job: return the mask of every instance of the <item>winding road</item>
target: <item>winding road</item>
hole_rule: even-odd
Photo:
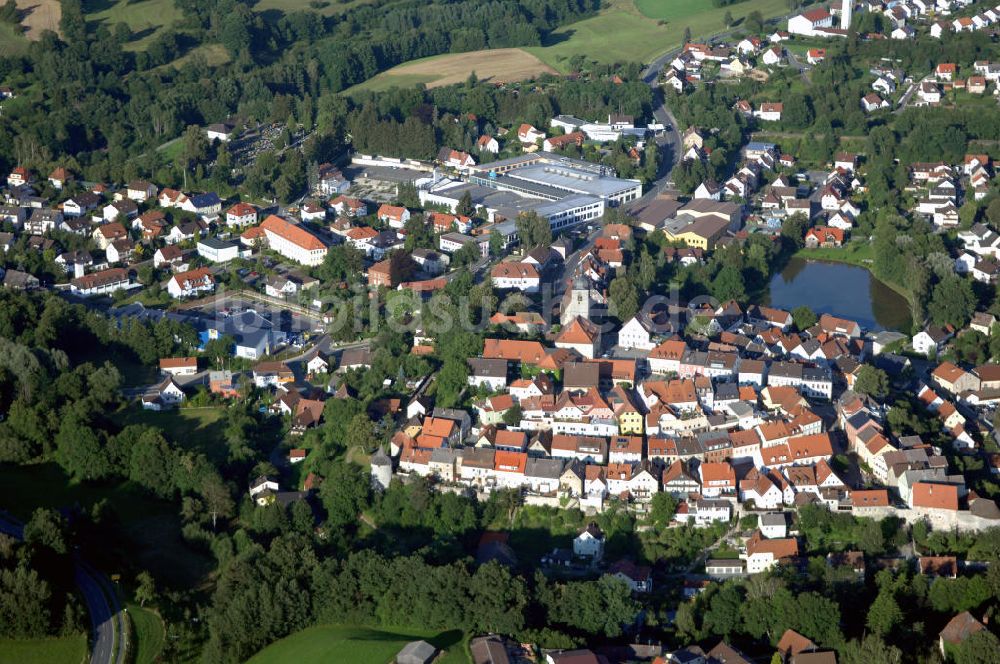
[[[74,556],[74,577],[88,610],[92,625],[92,646],[90,664],[125,664],[128,647],[128,639],[124,613],[109,579],[76,556]],[[24,526],[19,521],[4,513],[0,513],[0,531],[19,540],[23,539]]]

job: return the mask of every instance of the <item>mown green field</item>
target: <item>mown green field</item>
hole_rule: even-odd
[[[290,662],[350,662],[354,664],[386,664],[392,661],[398,652],[410,641],[424,639],[436,646],[445,649],[444,655],[437,658],[434,664],[465,664],[469,661],[466,655],[461,631],[453,630],[432,637],[360,627],[338,626],[316,626],[298,632],[271,645],[249,660],[248,664],[286,664]]]
[[[172,0],[93,0],[85,5],[86,16],[89,21],[101,23],[111,27],[118,23],[126,23],[133,32],[132,40],[125,47],[130,50],[140,51],[145,49],[149,43],[162,28],[170,26],[183,17]]]
[[[21,54],[26,51],[28,44],[28,40],[13,25],[5,23],[0,23],[0,57],[7,57]]]
[[[135,641],[134,650],[135,654],[134,659],[135,664],[153,664],[163,648],[165,637],[163,622],[157,614],[141,607],[136,604],[128,604],[127,609],[133,628],[132,633]]]
[[[253,6],[256,12],[263,12],[274,10],[285,12],[304,11],[316,11],[325,16],[337,15],[360,5],[369,4],[376,0],[261,0]]]
[[[224,407],[186,408],[160,412],[144,410],[136,404],[118,413],[114,417],[123,426],[131,424],[145,424],[158,427],[163,431],[166,438],[179,446],[201,452],[212,459],[222,459],[226,453],[226,447],[223,435],[225,411]]]
[[[752,0],[722,8],[716,8],[705,0],[611,0],[608,6],[596,16],[557,29],[542,47],[526,48],[549,65],[566,72],[570,58],[580,55],[603,62],[634,61],[649,62],[657,56],[682,45],[685,29],[690,28],[693,37],[707,37],[727,30],[723,20],[727,10],[738,23],[752,11],[759,11],[766,20],[788,13],[786,0]]]
[[[81,664],[87,659],[87,641],[84,634],[73,636],[48,639],[14,640],[0,639],[0,664]]]

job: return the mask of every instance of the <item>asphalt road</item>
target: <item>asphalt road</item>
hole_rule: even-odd
[[[91,664],[125,664],[127,649],[127,640],[123,612],[117,600],[116,595],[107,578],[78,558],[74,562],[74,576],[91,618],[93,637],[93,646],[90,660]],[[23,525],[8,515],[0,513],[0,531],[17,539],[23,539]],[[120,639],[116,639],[116,635],[121,635]]]

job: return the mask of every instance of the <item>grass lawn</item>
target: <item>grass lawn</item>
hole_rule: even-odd
[[[174,139],[158,147],[157,150],[161,152],[164,158],[170,161],[174,161],[184,152],[184,144],[182,139]]]
[[[874,257],[872,244],[868,242],[851,242],[840,248],[825,248],[821,247],[813,249],[802,248],[795,255],[800,258],[807,260],[817,260],[850,264],[868,269]]]
[[[533,566],[544,555],[556,548],[572,548],[572,541],[585,523],[583,514],[579,510],[559,509],[551,509],[543,507],[525,506],[518,510],[509,528],[510,534],[509,544],[517,555],[520,563],[525,566]]]
[[[675,20],[692,16],[714,7],[710,0],[635,0],[635,5],[642,14],[653,19]]]
[[[132,40],[124,47],[129,50],[143,51],[160,29],[172,25],[183,17],[172,0],[91,0],[85,3],[85,12],[89,20],[103,23],[110,27],[118,23],[126,23],[133,32]]]
[[[204,44],[193,49],[184,55],[176,59],[157,68],[158,69],[169,67],[180,68],[194,58],[202,56],[210,67],[220,66],[231,61],[231,56],[225,47],[220,44]]]
[[[28,46],[28,40],[14,26],[7,23],[0,23],[0,57],[7,57],[21,54],[25,52]]]
[[[786,14],[788,10],[786,0],[757,0],[724,7],[713,7],[708,0],[610,0],[609,4],[598,15],[557,29],[542,47],[525,48],[556,69],[567,71],[570,57],[581,55],[604,62],[629,61],[649,62],[655,57],[681,45],[685,28],[690,27],[693,37],[706,37],[726,30],[723,19],[728,10],[738,22],[752,11],[760,11],[765,20]]]
[[[284,12],[307,11],[315,11],[326,17],[343,13],[358,6],[371,3],[376,0],[261,0],[252,6],[256,12],[279,11]]]
[[[184,408],[159,412],[144,410],[135,404],[113,415],[114,419],[122,425],[135,424],[146,424],[158,427],[163,431],[167,439],[182,447],[199,451],[212,459],[219,460],[225,456],[226,450],[222,434],[224,427],[225,407],[219,406],[200,408]]]
[[[271,645],[249,660],[248,664],[285,664],[289,662],[351,662],[355,664],[388,664],[409,641],[424,639],[436,646],[445,649],[445,653],[435,660],[435,664],[464,664],[469,661],[465,651],[463,635],[456,629],[432,636],[410,632],[398,632],[360,627],[336,626],[316,626],[298,632]]]
[[[87,353],[75,353],[71,358],[75,366],[88,362],[96,366],[100,366],[107,362],[113,364],[122,375],[124,387],[136,387],[150,385],[156,382],[160,379],[158,367],[151,365],[143,364],[131,350],[124,346],[117,345],[109,346],[94,345]]]
[[[4,639],[0,640],[0,664],[80,664],[87,659],[87,640],[84,634],[74,636],[47,639],[15,640]]]
[[[163,623],[159,616],[153,612],[142,608],[137,604],[127,604],[127,609],[133,628],[132,632],[135,643],[134,648],[135,655],[133,660],[135,664],[153,664],[163,647],[165,638]]]

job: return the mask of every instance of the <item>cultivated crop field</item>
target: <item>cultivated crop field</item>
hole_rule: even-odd
[[[510,82],[532,78],[544,73],[556,73],[554,69],[534,55],[522,49],[510,48],[443,55],[418,60],[401,65],[380,74],[353,89],[383,90],[392,87],[406,87],[422,83],[430,87],[437,87],[465,81],[473,71],[479,79],[497,82]]]
[[[38,40],[44,30],[50,30],[58,32],[61,15],[61,5],[59,0],[16,0],[18,8],[25,13],[21,23],[25,28],[25,36],[29,39]]]

